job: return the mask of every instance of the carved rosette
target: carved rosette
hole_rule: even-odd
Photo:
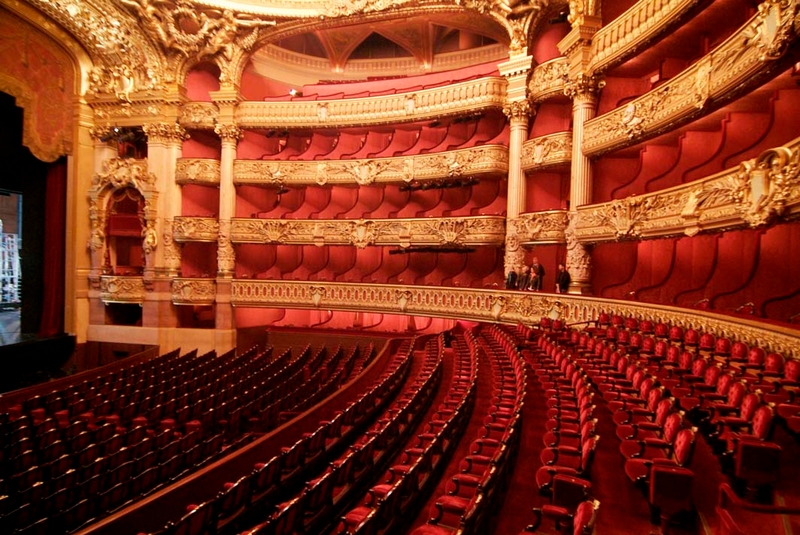
[[[181,125],[176,123],[151,123],[141,126],[150,143],[180,143],[189,138],[189,135]]]
[[[143,277],[107,276],[100,276],[100,299],[105,303],[143,303],[145,299],[146,290]]]
[[[475,216],[458,218],[393,219],[375,220],[295,220],[249,219],[235,218],[231,220],[231,239],[235,243],[315,244],[320,246],[327,245],[351,245],[361,248],[374,245],[408,247],[412,245],[441,246],[463,246],[502,245],[505,235],[505,218],[498,216]]]
[[[212,218],[192,217],[174,217],[172,237],[177,243],[190,242],[217,242],[220,231],[220,222],[216,219]]]
[[[572,131],[566,131],[531,139],[523,143],[522,152],[522,169],[525,171],[540,170],[559,165],[567,164],[571,162],[572,154]]]
[[[508,172],[508,148],[500,145],[485,145],[480,147],[407,157],[388,158],[377,160],[348,160],[331,162],[301,161],[234,160],[234,184],[302,185],[349,184],[369,185],[377,183],[399,183],[415,181],[437,180],[462,176],[477,176],[485,174],[504,174]]]
[[[176,182],[183,185],[188,184],[198,184],[216,186],[220,185],[220,161],[215,159],[185,158],[180,158],[176,160]]]
[[[216,124],[213,131],[219,136],[223,143],[238,143],[243,137],[243,130],[234,124]]]
[[[554,211],[538,212],[522,214],[519,218],[513,220],[517,238],[521,243],[530,244],[543,244],[566,243],[565,230],[568,224],[568,213],[564,210]]]
[[[789,45],[796,36],[793,26],[797,15],[797,6],[785,0],[767,0],[759,5],[758,12],[737,32],[710,53],[677,76],[622,107],[587,121],[582,149],[587,156],[596,156],[612,150],[642,142],[668,129],[673,130],[679,126],[711,112],[712,107],[708,103],[725,101],[734,93],[739,93],[762,83],[765,78],[770,76],[775,67],[774,62],[783,57]]]
[[[567,59],[564,57],[560,57],[553,60],[540,64],[534,69],[528,86],[529,98],[531,102],[537,103],[552,97],[560,95],[564,93],[564,83],[568,76],[569,66]]]
[[[179,123],[184,126],[188,126],[194,128],[213,129],[219,117],[219,109],[216,103],[210,102],[191,102],[183,105],[180,110]]]
[[[214,304],[216,297],[216,281],[209,279],[174,279],[172,282],[172,302],[177,305],[203,305]]]
[[[221,220],[219,223],[218,244],[217,255],[218,271],[221,276],[231,276],[233,272],[235,264],[235,252],[231,240],[231,220]]]

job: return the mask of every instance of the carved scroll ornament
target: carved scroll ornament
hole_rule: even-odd
[[[175,174],[177,183],[182,184],[200,184],[214,186],[218,186],[220,182],[220,161],[215,159],[185,158],[180,158],[176,160],[176,169]]]
[[[545,169],[553,166],[571,163],[572,157],[572,131],[566,131],[531,139],[523,143],[522,151],[522,170],[529,171]]]
[[[216,282],[212,279],[185,279],[174,279],[172,283],[172,302],[175,304],[189,304],[193,305],[212,304],[215,302],[216,294]]]
[[[513,225],[517,240],[524,244],[566,243],[565,230],[568,224],[568,213],[564,210],[550,211],[521,214],[519,218],[507,221],[509,225]]]
[[[142,277],[106,276],[101,276],[100,281],[100,297],[103,302],[108,303],[143,303],[145,299],[146,288]]]
[[[219,235],[219,230],[220,226],[218,220],[213,218],[191,217],[176,217],[173,221],[173,238],[177,243],[190,242],[217,242]]]

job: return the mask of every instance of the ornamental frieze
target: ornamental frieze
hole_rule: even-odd
[[[389,124],[433,120],[444,115],[455,115],[461,113],[474,113],[482,109],[501,109],[506,101],[506,79],[502,77],[488,77],[432,89],[422,90],[412,93],[373,97],[332,100],[306,101],[250,101],[239,103],[235,115],[236,124],[245,128],[309,128],[322,126],[332,128]]]
[[[774,62],[781,57],[796,36],[793,29],[796,15],[796,5],[785,0],[768,0],[760,5],[758,13],[742,28],[708,55],[674,78],[622,107],[588,121],[585,126],[585,134],[582,150],[588,156],[596,156],[606,152],[639,143],[711,112],[715,103],[761,83],[776,66]]]
[[[500,145],[484,145],[484,146],[430,154],[369,160],[307,161],[234,160],[234,184],[271,185],[351,184],[366,185],[377,183],[398,183],[487,174],[506,174],[508,170],[508,148]]]
[[[100,276],[100,299],[105,303],[144,303],[146,290],[143,277],[117,276],[104,276]]]
[[[179,243],[188,242],[217,242],[219,235],[219,221],[213,218],[199,217],[184,217],[175,217],[172,224],[172,234],[174,241]]]
[[[505,219],[498,216],[477,216],[458,218],[391,219],[371,220],[318,220],[252,219],[234,218],[231,222],[231,242],[236,243],[281,244],[348,245],[363,248],[374,245],[407,247],[412,246],[462,246],[501,245],[505,238]]]
[[[567,131],[547,135],[527,140],[523,143],[521,160],[523,171],[529,171],[540,170],[559,165],[570,164],[572,157],[572,131]]]
[[[528,86],[529,100],[534,103],[543,101],[549,98],[560,96],[564,94],[564,84],[569,72],[568,60],[564,57],[560,57],[539,65],[534,69]]]
[[[514,230],[516,240],[523,244],[541,244],[566,243],[565,230],[568,224],[568,212],[564,210],[548,211],[521,214],[519,218],[508,220],[507,225]]]
[[[215,303],[216,293],[216,285],[215,280],[211,279],[190,278],[172,279],[172,302],[177,305],[206,305]]]
[[[175,179],[177,183],[182,185],[191,184],[197,184],[213,186],[219,186],[220,182],[220,161],[215,159],[201,158],[180,158],[176,160]]]
[[[754,228],[773,222],[777,218],[786,218],[800,212],[800,139],[788,145],[767,150],[757,157],[743,162],[738,166],[707,178],[649,194],[593,205],[579,207],[575,234],[580,242],[595,242],[634,238],[664,237],[682,234],[690,236],[702,231],[747,227]]]
[[[738,318],[720,315],[712,312],[636,302],[632,303],[566,294],[532,293],[486,289],[378,284],[360,284],[312,281],[233,279],[231,289],[231,305],[242,307],[292,308],[347,310],[382,313],[407,314],[494,322],[536,324],[543,317],[559,318],[568,324],[593,321],[602,312],[643,319],[662,321],[736,339],[793,357],[800,356],[800,340],[792,330]]]

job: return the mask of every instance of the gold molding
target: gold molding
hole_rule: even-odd
[[[214,304],[216,299],[216,281],[212,279],[194,278],[181,278],[179,279],[173,279],[171,287],[172,302],[176,305],[207,305]]]
[[[530,139],[523,143],[521,160],[521,164],[523,171],[533,171],[546,169],[554,166],[568,164],[572,161],[572,131],[564,131],[551,134]]]
[[[640,0],[621,15],[596,31],[592,38],[591,47],[591,60],[588,68],[588,72],[602,72],[632,56],[658,37],[669,31],[681,22],[682,18],[698,4],[701,0]]]
[[[220,186],[220,161],[216,159],[204,158],[177,158],[175,176],[176,183],[183,185],[192,184],[211,186]]]
[[[581,148],[586,156],[597,156],[606,152],[637,144],[666,131],[708,114],[720,102],[759,84],[776,69],[776,60],[782,57],[791,42],[796,39],[793,28],[796,15],[795,5],[782,0],[766,0],[755,15],[743,27],[714,50],[682,73],[664,84],[621,107],[586,122],[584,142]]]
[[[519,218],[507,220],[507,225],[513,229],[517,240],[521,245],[536,244],[566,244],[565,230],[568,224],[568,212],[564,209],[538,212],[521,214]]]
[[[429,218],[414,219],[336,220],[245,219],[237,218],[231,219],[231,241],[235,243],[282,244],[346,245],[362,248],[369,246],[397,246],[405,248],[413,245],[466,247],[471,246],[501,246],[505,240],[505,218],[501,216],[477,216],[473,217]]]
[[[175,242],[179,243],[190,242],[217,242],[219,238],[219,233],[220,225],[218,220],[214,218],[179,216],[174,218],[172,225],[172,236]]]
[[[236,125],[245,128],[304,128],[321,127],[332,128],[403,123],[430,120],[440,117],[462,113],[473,113],[479,110],[493,108],[500,109],[505,105],[507,80],[502,77],[486,77],[480,79],[463,82],[437,88],[385,96],[332,100],[292,101],[244,101],[237,106],[235,117]]]
[[[569,63],[566,57],[559,57],[541,64],[534,68],[532,74],[528,87],[529,95],[529,100],[534,103],[540,102],[547,99],[564,95],[564,87],[565,81],[569,73]]]
[[[145,300],[146,289],[143,277],[139,276],[112,276],[104,275],[100,277],[100,298],[103,303],[135,303],[142,304]]]
[[[544,316],[559,317],[568,324],[594,321],[601,312],[671,323],[729,337],[782,353],[787,357],[800,357],[800,338],[797,331],[782,327],[708,312],[646,303],[636,303],[562,294],[534,293],[485,289],[377,284],[358,284],[315,281],[311,282],[282,280],[255,280],[233,279],[231,289],[231,305],[242,307],[253,307],[349,310],[453,318],[477,321],[536,324]]]
[[[484,174],[508,174],[508,148],[501,145],[483,145],[483,146],[429,154],[389,158],[332,161],[234,160],[234,183],[256,185],[302,185],[349,184],[368,185],[374,183],[396,183]]]
[[[729,229],[739,227],[756,227],[767,224],[778,218],[787,218],[800,214],[800,138],[788,145],[767,150],[757,157],[743,162],[738,166],[701,180],[640,196],[633,196],[600,204],[579,207],[577,211],[576,236],[579,241],[586,243],[616,240],[661,237],[683,234],[691,236],[701,231]]]

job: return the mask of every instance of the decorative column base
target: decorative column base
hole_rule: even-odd
[[[579,281],[573,280],[569,285],[567,293],[577,295],[593,295],[592,288],[590,281]]]

